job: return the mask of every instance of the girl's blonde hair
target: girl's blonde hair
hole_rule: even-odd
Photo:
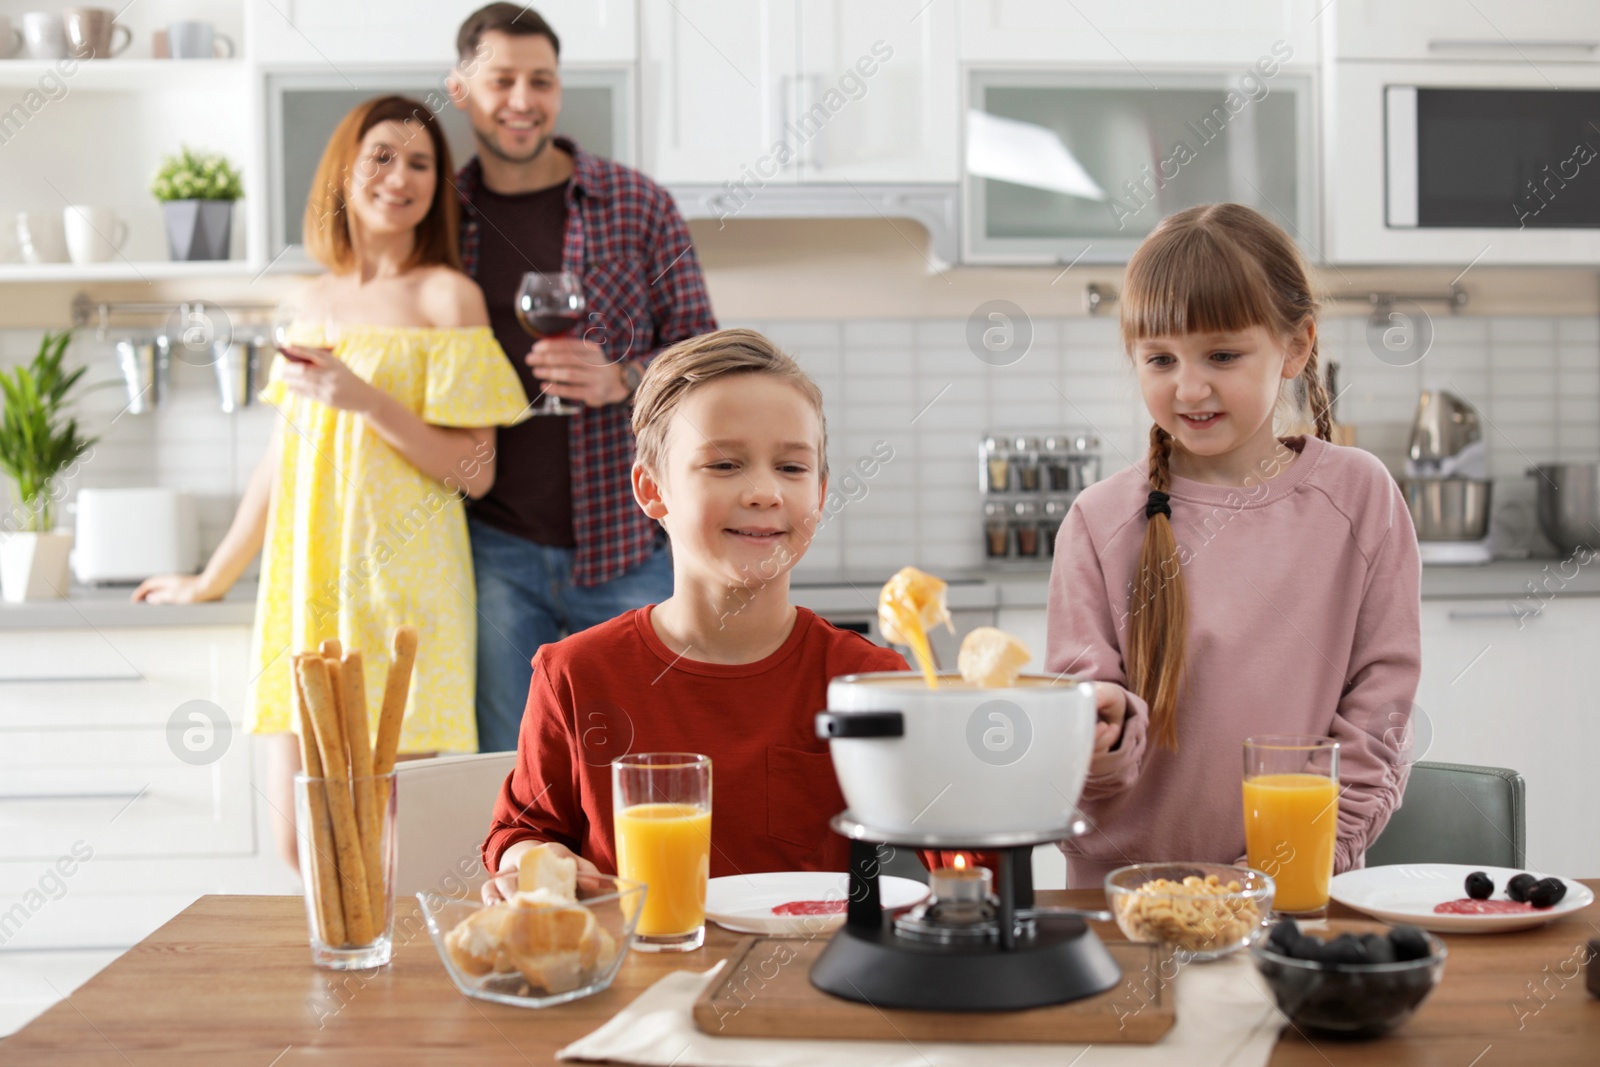
[[[1151,337],[1236,331],[1260,325],[1282,339],[1315,322],[1317,303],[1306,264],[1297,246],[1281,228],[1255,210],[1235,203],[1191,207],[1165,218],[1142,243],[1128,264],[1120,310],[1122,335],[1130,354],[1134,340]],[[1187,610],[1185,590],[1170,516],[1155,506],[1147,508],[1148,519],[1134,583],[1125,661],[1129,686],[1149,704],[1152,736],[1169,749],[1177,749],[1176,709],[1185,669]],[[1318,437],[1332,440],[1330,406],[1313,338],[1309,359],[1300,376]],[[1150,431],[1148,474],[1151,492],[1169,492],[1172,438],[1157,424]]]
[[[819,479],[827,476],[827,433],[821,391],[792,358],[757,331],[741,328],[720,330],[681,341],[664,350],[650,363],[635,394],[631,426],[637,441],[637,462],[650,472],[659,472],[665,456],[666,437],[673,413],[692,389],[731,374],[766,374],[794,386],[815,409],[819,422],[818,465]]]

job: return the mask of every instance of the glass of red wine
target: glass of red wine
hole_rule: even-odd
[[[516,316],[523,328],[536,339],[556,338],[571,333],[584,320],[586,304],[581,281],[576,273],[563,271],[551,273],[530,272],[524,275],[517,297]],[[534,408],[534,415],[571,415],[578,412],[579,406],[546,391],[542,404]]]

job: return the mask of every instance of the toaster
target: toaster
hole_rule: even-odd
[[[75,534],[72,558],[73,575],[80,584],[134,583],[162,573],[193,573],[197,567],[198,525],[193,499],[188,493],[164,488],[84,488],[77,493]]]

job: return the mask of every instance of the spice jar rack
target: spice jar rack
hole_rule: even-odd
[[[1100,478],[1100,440],[1094,435],[1078,431],[1032,432],[986,433],[979,445],[979,481],[984,500],[984,555],[988,565],[1014,565],[1031,569],[1048,566],[1053,554],[1057,532],[1078,492]]]

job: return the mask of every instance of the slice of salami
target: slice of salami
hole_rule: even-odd
[[[808,900],[788,902],[774,906],[771,910],[773,914],[785,916],[798,916],[843,914],[847,911],[848,901],[843,899],[836,900]]]
[[[1535,910],[1530,904],[1511,900],[1476,900],[1469,897],[1437,904],[1433,909],[1436,914],[1467,915],[1482,915],[1523,913]]]

